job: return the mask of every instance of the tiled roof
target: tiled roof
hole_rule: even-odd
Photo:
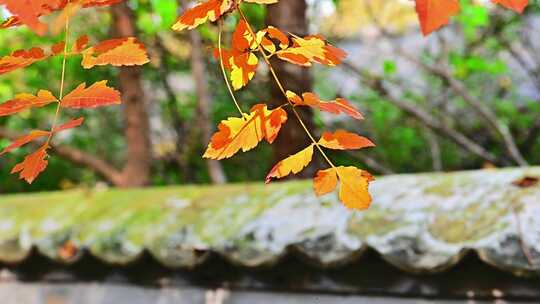
[[[377,251],[385,261],[407,272],[430,273],[445,271],[458,263],[467,251],[475,251],[481,261],[516,275],[540,275],[540,188],[532,178],[520,188],[512,183],[525,177],[540,176],[540,168],[526,168],[415,175],[398,175],[379,178],[371,187],[374,198],[373,206],[367,212],[353,212],[341,207],[334,194],[317,199],[314,195],[309,182],[274,183],[268,186],[260,184],[242,184],[223,186],[195,186],[155,188],[140,190],[80,190],[22,195],[1,195],[0,200],[0,263],[17,263],[25,260],[32,248],[36,248],[39,253],[59,262],[71,263],[79,259],[85,249],[103,262],[113,264],[129,264],[146,251],[166,267],[193,267],[203,262],[211,251],[233,263],[249,267],[273,264],[285,255],[294,252],[323,267],[345,264],[360,257],[367,248]]]

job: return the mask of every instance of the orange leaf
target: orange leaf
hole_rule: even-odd
[[[133,37],[125,38],[107,40],[87,49],[82,52],[83,56],[82,65],[86,70],[95,66],[109,65],[118,66],[125,66],[142,65],[149,62],[148,56],[145,48],[143,44]]]
[[[15,16],[11,16],[0,24],[0,28],[7,28],[14,27],[22,25],[22,23],[19,18]]]
[[[36,130],[32,131],[28,134],[13,141],[12,144],[5,148],[0,154],[1,155],[8,153],[33,141],[37,139],[42,137],[49,136],[50,132],[46,131],[39,130]]]
[[[181,31],[185,29],[193,29],[206,22],[209,21],[213,22],[217,20],[225,13],[230,10],[235,1],[229,0],[212,0],[198,4],[194,7],[187,10],[180,16],[176,22],[171,28],[176,31]]]
[[[234,89],[238,90],[246,86],[255,75],[259,60],[252,50],[256,49],[258,45],[253,36],[249,30],[246,21],[241,20],[237,25],[232,37],[232,49],[230,50],[222,49],[221,59],[220,59],[219,48],[214,50],[214,55],[216,58],[222,60],[225,69],[231,71],[230,78]]]
[[[84,122],[84,118],[82,117],[77,119],[72,120],[53,129],[53,133],[57,133],[62,131],[78,127]]]
[[[85,8],[101,6],[108,6],[116,4],[121,2],[125,0],[83,0],[82,2],[82,6]]]
[[[286,49],[276,52],[277,56],[283,60],[299,65],[306,66],[311,66],[313,62],[330,66],[335,66],[341,63],[342,60],[347,56],[346,52],[327,43],[323,37],[319,36],[307,36],[303,38],[299,37],[293,37],[293,45]]]
[[[11,172],[12,174],[19,173],[20,179],[24,179],[30,184],[35,180],[40,173],[44,171],[48,164],[46,158],[48,155],[47,153],[48,145],[44,145],[36,151],[29,155],[25,157],[25,159],[14,167]]]
[[[64,0],[0,0],[0,5],[13,2],[20,6],[18,7],[13,7],[11,11],[9,3],[7,7],[14,16],[10,17],[1,24],[0,23],[0,28],[5,28],[19,26],[25,24],[27,25],[38,34],[42,35],[47,31],[47,26],[39,21],[39,17],[44,16],[56,11],[64,9],[69,4],[75,4],[80,5],[84,8],[99,6],[106,6],[118,3],[124,0],[72,0],[68,1]],[[54,23],[62,23],[61,19]],[[39,9],[35,8],[39,5]],[[23,12],[20,15],[19,12]]]
[[[369,208],[372,200],[368,190],[369,184],[374,178],[367,172],[354,167],[345,167],[341,166],[339,167],[319,171],[314,179],[314,189],[317,195],[324,195],[334,190],[337,185],[337,178],[339,178],[340,184],[339,199],[347,208],[352,209],[363,210]]]
[[[259,142],[265,139],[270,143],[274,141],[282,126],[287,121],[287,114],[283,109],[279,108],[272,110],[268,110],[266,105],[262,104],[258,104],[253,107],[250,114],[244,114],[244,118],[229,118],[221,122],[218,127],[219,131],[212,136],[211,141],[203,157],[214,159],[221,159],[228,158],[237,153],[240,149],[244,152],[248,151],[257,146]]]
[[[57,55],[63,52],[65,48],[65,42],[63,41],[61,41],[55,44],[51,47],[51,51],[53,55]]]
[[[416,10],[419,17],[423,34],[427,35],[445,25],[449,23],[451,17],[459,13],[459,0],[416,0]]]
[[[34,130],[28,134],[17,139],[12,142],[12,144],[7,147],[1,152],[0,151],[0,156],[6,153],[8,153],[33,141],[42,137],[49,136],[51,132],[40,130]],[[54,128],[53,133],[57,133],[62,131],[80,126],[83,122],[85,118],[81,118],[73,120],[69,122]]]
[[[0,116],[11,115],[33,107],[42,107],[51,103],[57,101],[57,99],[50,91],[44,90],[40,90],[37,95],[38,96],[26,93],[17,94],[14,99],[7,101],[4,103],[0,104]]]
[[[19,50],[14,52],[10,55],[5,56],[0,58],[0,74],[4,74],[20,68],[23,68],[32,64],[38,61],[43,60],[48,57],[42,49],[36,47],[28,50]]]
[[[295,93],[291,91],[286,92],[288,98],[294,105],[301,106],[308,106],[320,109],[322,111],[334,114],[338,114],[343,113],[353,118],[358,119],[363,119],[362,113],[358,111],[355,107],[350,104],[350,102],[342,98],[338,98],[332,101],[321,101],[319,97],[315,94],[310,92],[302,94],[303,99],[301,98]]]
[[[491,0],[491,2],[500,4],[500,5],[504,6],[521,14],[525,9],[529,3],[529,0]]]
[[[339,130],[333,133],[328,132],[324,132],[321,138],[318,143],[322,146],[330,149],[343,150],[360,149],[370,147],[374,147],[375,144],[365,137],[352,133],[343,130]]]
[[[81,84],[77,88],[67,95],[61,100],[61,106],[67,108],[93,108],[102,106],[106,106],[114,104],[120,104],[121,102],[120,93],[114,89],[107,86],[107,81],[103,80],[95,83],[91,86],[87,88],[85,83]]]
[[[46,14],[51,11],[48,9],[50,2],[55,2],[48,0],[0,0],[0,5],[5,5],[6,7],[11,13],[19,18],[20,22],[25,24],[31,28],[35,32],[42,35],[46,32],[47,26],[39,21],[39,16]]]
[[[336,170],[332,167],[331,169],[321,170],[318,171],[314,180],[314,190],[318,197],[328,193],[332,192],[336,188],[338,179],[337,178]]]
[[[84,48],[88,45],[89,39],[90,38],[86,35],[83,35],[77,39],[72,48],[72,50],[74,53],[78,53],[82,52]]]
[[[292,173],[296,174],[301,171],[306,167],[307,167],[312,160],[314,147],[314,144],[311,145],[299,152],[279,162],[273,167],[269,173],[266,178],[266,183],[270,182],[272,178],[281,178],[287,176]]]
[[[278,2],[280,0],[242,0],[245,2],[261,4],[273,4]]]

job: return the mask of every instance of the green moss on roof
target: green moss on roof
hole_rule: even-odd
[[[45,256],[68,263],[80,258],[80,249],[70,256],[61,253],[66,245],[87,249],[94,255],[109,263],[125,264],[134,261],[145,248],[159,261],[168,267],[191,267],[204,261],[206,252],[217,252],[235,263],[250,266],[274,263],[292,246],[314,261],[326,266],[341,263],[355,257],[367,246],[374,248],[391,263],[405,270],[430,272],[443,270],[457,263],[465,249],[475,249],[486,262],[515,273],[538,274],[540,265],[540,199],[540,188],[536,186],[524,189],[513,186],[511,182],[525,176],[540,176],[540,168],[461,172],[446,174],[397,175],[379,178],[371,187],[374,199],[373,207],[365,212],[353,212],[344,208],[333,193],[318,199],[313,193],[310,181],[277,183],[266,185],[257,183],[220,186],[188,186],[122,190],[79,190],[21,195],[3,195],[0,199],[0,261],[15,262],[22,260],[34,245]],[[513,211],[518,211],[525,233],[524,238],[536,263],[531,265],[523,253]]]

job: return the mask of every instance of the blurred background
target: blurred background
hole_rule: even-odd
[[[317,132],[342,128],[357,132],[370,138],[378,145],[375,149],[331,154],[336,163],[357,165],[379,175],[398,173],[457,170],[537,164],[540,160],[540,50],[540,8],[535,5],[528,8],[523,16],[490,4],[479,6],[469,0],[463,1],[462,12],[448,27],[426,38],[421,36],[413,1],[361,0],[288,0],[273,6],[245,5],[248,18],[260,29],[268,23],[296,34],[320,33],[350,54],[345,63],[335,68],[318,67],[307,69],[275,62],[279,74],[289,89],[298,92],[312,91],[327,99],[346,97],[365,114],[363,122],[305,111],[302,115]],[[292,120],[274,145],[261,145],[256,149],[221,162],[207,161],[200,156],[220,120],[237,115],[211,50],[217,45],[217,26],[210,24],[178,34],[169,29],[189,1],[139,0],[105,9],[82,11],[73,22],[72,39],[87,33],[93,42],[134,32],[146,46],[152,61],[142,68],[117,69],[104,67],[83,71],[77,58],[70,58],[67,73],[68,90],[83,82],[92,83],[106,78],[123,92],[124,105],[83,112],[85,126],[58,136],[48,170],[31,187],[9,174],[11,167],[22,159],[27,152],[24,148],[0,158],[0,193],[54,190],[98,185],[129,186],[261,181],[276,161],[298,151],[308,140]],[[57,91],[60,85],[60,57],[2,76],[0,83],[0,101],[7,101],[20,92],[36,93],[39,88]],[[34,128],[47,128],[54,114],[51,107],[0,119],[0,149],[8,145],[10,136]],[[259,102],[283,103],[262,63],[256,78],[238,96],[245,111]],[[17,49],[53,44],[51,37],[38,37],[24,27],[13,30],[3,30],[0,35],[0,54],[5,55]],[[237,21],[236,16],[229,16],[225,23],[227,46]],[[63,111],[63,119],[79,117],[81,112]],[[129,28],[123,28],[118,21],[126,16],[132,21]],[[305,176],[312,176],[314,170],[307,170]]]

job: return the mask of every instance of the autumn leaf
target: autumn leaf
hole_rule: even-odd
[[[12,174],[19,173],[20,179],[24,179],[30,184],[35,180],[40,173],[44,171],[48,164],[48,162],[46,159],[48,155],[46,150],[50,147],[46,144],[45,144],[36,151],[29,155],[25,157],[25,159],[14,167],[11,172]]]
[[[458,0],[416,0],[416,10],[419,17],[422,31],[424,35],[428,35],[443,26],[449,23],[451,17],[458,14],[460,7]],[[519,13],[523,12],[529,1],[527,0],[492,0],[492,2],[502,5]]]
[[[33,107],[42,107],[54,102],[58,99],[49,91],[45,90],[41,90],[35,95],[25,93],[17,94],[14,99],[9,100],[1,104],[0,105],[0,116],[11,115]]]
[[[35,130],[30,132],[30,133],[15,140],[7,147],[1,152],[0,151],[0,156],[4,154],[8,153],[29,143],[37,139],[47,136],[49,136],[50,132],[41,130]]]
[[[0,74],[4,74],[13,71],[17,69],[26,67],[34,63],[45,59],[48,57],[45,53],[43,49],[36,47],[26,50],[19,50],[14,52],[10,55],[5,56],[0,58]]]
[[[6,8],[14,15],[10,17],[0,25],[0,28],[8,28],[25,24],[38,34],[43,35],[47,30],[47,25],[39,21],[40,17],[48,15],[53,12],[65,9],[67,5],[76,5],[85,8],[100,6],[107,6],[119,3],[123,0],[49,0],[0,0],[0,5],[6,5]],[[65,14],[61,14],[54,23],[58,25],[64,21],[67,15]],[[68,10],[67,13],[73,13],[73,10]]]
[[[86,49],[82,51],[83,59],[81,64],[86,70],[95,66],[109,65],[118,66],[125,66],[142,65],[148,63],[149,59],[145,48],[143,44],[133,37],[127,38],[111,39],[102,42],[92,47]]]
[[[346,52],[329,44],[320,36],[309,36],[302,38],[297,36],[292,38],[293,44],[292,46],[286,49],[275,52],[280,59],[302,66],[311,66],[313,62],[330,66],[335,66],[341,63],[342,60],[347,56]]]
[[[272,26],[270,26],[265,29],[261,30],[257,33],[257,42],[272,56],[278,49],[281,50],[287,49],[289,47],[290,41],[287,35],[280,30]],[[275,40],[278,43],[274,43]]]
[[[287,114],[283,109],[279,108],[272,110],[268,110],[266,105],[262,104],[258,104],[251,109],[250,114],[246,114],[241,118],[233,117],[221,122],[218,127],[218,131],[212,136],[211,141],[203,157],[218,160],[231,157],[240,150],[246,152],[257,146],[259,142],[264,139],[271,144],[274,141],[282,126],[287,121]]]
[[[77,54],[82,52],[85,49],[89,42],[89,37],[86,35],[82,35],[76,40],[72,47],[72,52]]]
[[[339,130],[333,133],[329,132],[324,132],[318,144],[324,147],[331,149],[340,150],[344,150],[361,149],[375,146],[375,144],[367,138],[359,135],[342,130]]]
[[[312,160],[314,149],[314,144],[311,145],[299,152],[279,162],[273,167],[269,173],[266,178],[266,183],[268,183],[274,178],[281,178],[287,176],[292,173],[296,174],[303,170],[306,166],[307,167]]]
[[[74,258],[77,254],[79,251],[78,247],[70,240],[68,240],[59,248],[58,249],[58,255],[61,259],[66,260],[70,260]]]
[[[334,168],[330,168],[332,169],[320,170],[318,171],[314,179],[314,190],[318,197],[329,193],[333,191],[337,186],[338,181],[336,172]]]
[[[416,10],[419,17],[422,31],[425,36],[445,25],[449,23],[451,17],[457,15],[459,11],[459,0],[416,0]]]
[[[97,7],[100,6],[108,6],[120,3],[121,2],[125,0],[83,0],[82,3],[83,8]]]
[[[242,1],[250,3],[265,4],[273,4],[278,2],[280,0],[244,0]]]
[[[507,8],[511,9],[519,13],[523,13],[524,10],[527,6],[529,2],[528,0],[492,0],[493,3],[496,3],[506,7]]]
[[[220,49],[216,48],[214,51],[214,55],[217,59],[222,60],[225,69],[230,71],[230,77],[232,85],[235,90],[239,90],[248,84],[250,80],[254,78],[259,61],[256,55],[251,51],[258,47],[258,45],[252,34],[249,30],[245,21],[240,20],[232,36],[232,50],[221,49],[221,54],[219,53]]]
[[[171,28],[176,31],[181,31],[187,29],[193,29],[206,22],[209,21],[213,22],[217,20],[225,13],[230,10],[235,1],[232,0],[211,0],[199,4],[194,7],[187,10],[180,16],[176,22]]]
[[[363,115],[348,101],[346,99],[340,98],[330,101],[321,101],[319,97],[315,94],[310,92],[302,94],[302,98],[295,93],[291,91],[287,91],[286,94],[289,100],[296,106],[308,106],[320,109],[322,111],[334,114],[340,114],[342,113],[348,115],[353,118],[358,119],[363,119]]]
[[[12,16],[0,23],[0,28],[4,28],[2,29],[13,27],[22,25],[22,23],[19,18],[16,17],[16,16]]]
[[[0,0],[0,5],[5,5],[6,9],[10,11],[14,15],[18,17],[21,23],[25,24],[29,27],[35,32],[42,35],[46,32],[47,28],[46,24],[40,22],[39,17],[50,12],[48,8],[51,2],[58,2],[59,0],[52,1],[50,0]]]
[[[84,122],[84,118],[82,116],[81,118],[75,119],[61,125],[53,129],[53,133],[56,133],[70,129],[78,127]]]
[[[83,108],[92,108],[117,104],[121,104],[120,92],[107,86],[107,81],[103,80],[95,83],[87,88],[85,83],[81,84],[75,89],[64,97],[61,101],[61,106],[67,108],[74,108],[78,109]]]
[[[21,137],[13,141],[10,145],[0,152],[0,156],[4,154],[12,151],[38,139],[44,137],[51,135],[51,131],[35,130],[28,134]],[[76,119],[72,120],[53,129],[53,133],[57,133],[66,130],[80,126],[83,123],[84,119],[83,117]]]
[[[374,178],[368,173],[355,167],[347,167],[341,166],[319,171],[314,179],[314,190],[317,195],[323,195],[331,192],[336,188],[338,178],[340,183],[339,198],[342,203],[349,209],[364,210],[370,207],[372,199],[368,191],[369,184]]]

